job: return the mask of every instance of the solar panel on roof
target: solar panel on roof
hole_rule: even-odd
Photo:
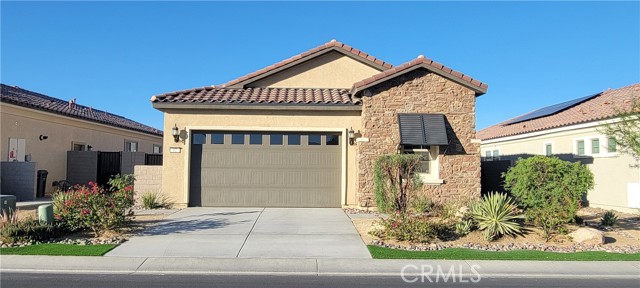
[[[595,97],[600,95],[601,93],[596,94],[576,99],[553,105],[539,109],[533,111],[523,115],[519,116],[508,121],[503,125],[508,125],[539,118],[558,113],[579,104],[591,99]]]

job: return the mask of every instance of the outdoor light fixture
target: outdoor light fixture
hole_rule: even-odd
[[[39,140],[42,141],[48,139],[48,136],[46,135],[41,135],[43,134],[39,135]]]
[[[178,126],[177,128],[177,124],[174,124],[174,127],[172,129],[172,135],[174,138],[174,140],[176,143],[180,141],[180,132]]]
[[[355,133],[353,129],[352,130],[352,126],[348,131],[349,144],[352,145],[354,145],[355,137]]]

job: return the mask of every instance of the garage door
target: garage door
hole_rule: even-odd
[[[268,207],[340,207],[341,185],[341,136],[337,133],[229,132],[206,131],[195,131],[192,135],[190,182],[190,206]]]

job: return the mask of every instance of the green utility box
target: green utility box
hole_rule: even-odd
[[[40,223],[53,224],[53,206],[50,204],[46,204],[44,205],[40,205],[38,208],[38,216]]]

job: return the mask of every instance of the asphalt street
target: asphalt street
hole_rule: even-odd
[[[334,276],[284,276],[262,275],[200,275],[196,274],[188,275],[116,274],[46,274],[24,273],[0,273],[0,287],[5,288],[19,287],[24,288],[41,287],[54,288],[58,287],[70,288],[77,287],[82,288],[91,287],[98,288],[152,287],[156,288],[163,287],[263,287],[267,288],[312,287],[352,288],[363,287],[371,288],[380,287],[512,287],[574,287],[578,288],[595,287],[599,288],[604,287],[610,288],[623,287],[640,287],[640,279],[607,279],[597,280],[549,278],[484,278],[475,283],[470,279],[450,278],[446,281],[439,279],[438,283],[433,279],[410,278],[405,280],[417,280],[412,283],[407,283],[400,277],[387,277],[365,276],[352,277]]]

